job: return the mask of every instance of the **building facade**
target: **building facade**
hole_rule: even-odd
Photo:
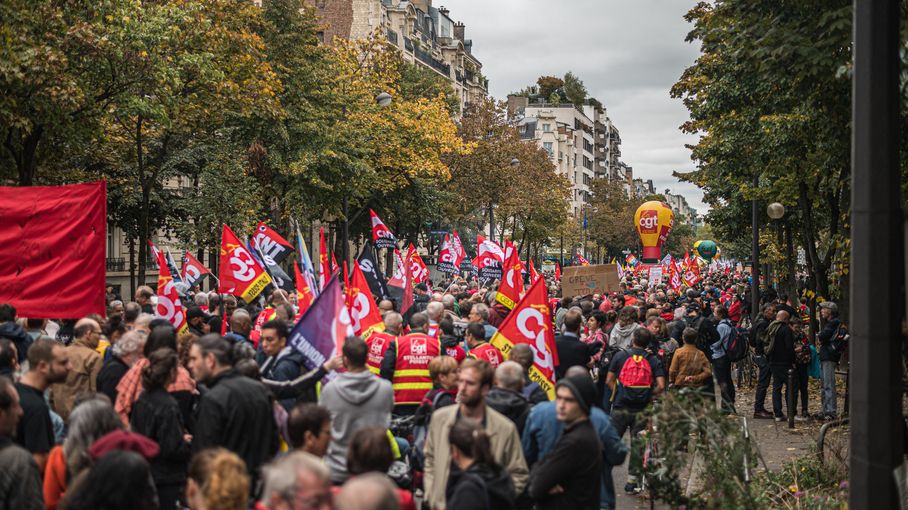
[[[671,190],[666,189],[664,195],[666,198],[666,202],[671,208],[675,215],[675,221],[692,225],[697,227],[698,221],[697,211],[688,205],[686,198],[682,195],[671,193]]]
[[[472,53],[472,40],[465,38],[466,28],[464,24],[453,20],[448,9],[433,6],[431,0],[306,0],[307,4],[314,6],[319,17],[326,25],[319,37],[329,45],[334,38],[353,39],[363,39],[377,33],[385,36],[389,42],[399,50],[404,60],[433,71],[450,82],[459,100],[462,111],[488,94],[488,80],[482,75],[482,64]]]

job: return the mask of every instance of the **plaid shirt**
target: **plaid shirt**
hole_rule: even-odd
[[[141,370],[149,364],[148,359],[143,357],[133,365],[116,386],[118,394],[115,409],[125,426],[129,427],[129,416],[133,406],[142,393]],[[178,365],[176,380],[168,386],[167,391],[171,393],[181,391],[197,392],[195,383],[186,369]]]

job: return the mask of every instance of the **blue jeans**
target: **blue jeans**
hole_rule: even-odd
[[[821,380],[822,390],[821,394],[822,398],[822,411],[824,415],[828,415],[833,417],[837,416],[837,412],[836,377],[835,370],[838,363],[831,361],[821,361]]]

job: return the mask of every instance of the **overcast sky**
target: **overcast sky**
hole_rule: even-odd
[[[622,135],[621,159],[633,168],[635,177],[653,180],[657,193],[669,189],[686,197],[689,204],[701,213],[707,212],[700,190],[693,185],[678,182],[671,174],[676,170],[685,171],[694,169],[686,143],[694,143],[697,138],[680,133],[678,127],[690,117],[681,101],[670,97],[670,88],[698,55],[700,46],[683,41],[691,26],[682,17],[695,4],[693,0],[497,0],[434,0],[432,5],[448,7],[452,19],[466,24],[466,37],[473,40],[473,53],[483,64],[483,73],[490,79],[490,94],[504,100],[507,94],[534,83],[540,75],[562,76],[571,70],[583,80],[590,94],[601,101]]]

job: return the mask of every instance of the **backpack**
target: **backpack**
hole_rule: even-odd
[[[718,339],[718,337],[714,337],[708,329],[704,330],[704,325],[706,321],[706,317],[700,316],[691,327],[697,330],[698,334],[697,340],[695,344],[697,348],[707,354],[708,359],[712,351],[711,347]]]
[[[847,348],[847,343],[850,338],[847,327],[841,323],[835,334],[830,341],[829,347],[835,354],[842,354]]]
[[[409,457],[411,464],[415,470],[421,470],[424,462],[424,449],[432,414],[437,407],[440,400],[445,394],[449,394],[445,389],[437,388],[427,392],[414,414],[414,425],[412,431],[413,439]]]
[[[633,406],[644,406],[650,402],[654,380],[653,368],[645,355],[629,353],[630,354],[618,373],[618,393],[620,393],[622,403],[629,404]]]
[[[746,357],[748,350],[748,345],[746,339],[746,334],[738,328],[733,325],[730,320],[724,319],[731,328],[731,332],[726,343],[725,351],[727,359],[732,362],[736,362]]]
[[[764,350],[764,354],[768,356],[772,353],[775,342],[775,338],[781,327],[787,327],[787,325],[781,322],[773,321],[760,335],[760,342],[762,343]]]

